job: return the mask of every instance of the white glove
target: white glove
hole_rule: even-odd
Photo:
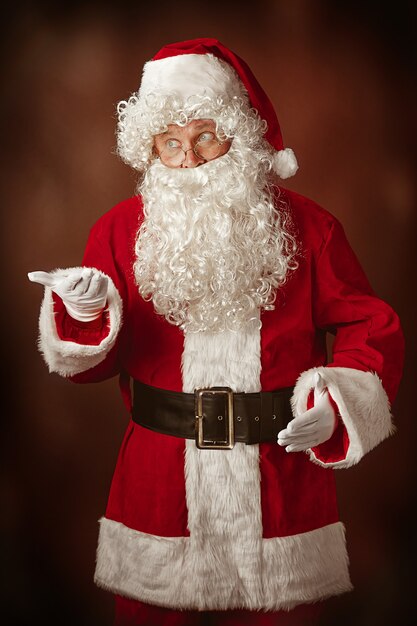
[[[334,409],[330,402],[328,392],[321,375],[317,372],[315,376],[314,399],[314,407],[313,407],[290,421],[286,428],[278,433],[278,444],[286,447],[286,452],[292,452],[303,451],[318,445],[330,439],[337,425],[337,418]]]
[[[49,287],[61,298],[69,315],[78,321],[87,322],[97,319],[102,313],[106,304],[108,285],[108,278],[93,268],[75,268],[59,274],[40,271],[32,272],[28,273],[28,277],[32,282],[36,282]]]

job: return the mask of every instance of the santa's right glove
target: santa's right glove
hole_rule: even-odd
[[[74,268],[65,273],[56,274],[52,272],[37,271],[28,273],[28,277],[30,280],[51,288],[62,300],[69,315],[78,321],[87,322],[94,320],[100,317],[106,305],[108,285],[108,278],[97,270],[93,268]]]

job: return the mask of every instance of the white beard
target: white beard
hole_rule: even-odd
[[[234,149],[233,145],[227,154],[197,168],[183,169],[169,169],[158,161],[150,166],[140,187],[144,205],[145,218],[139,230],[136,243],[135,277],[141,294],[147,300],[152,299],[155,310],[170,322],[181,327],[184,332],[238,330],[249,324],[259,324],[260,309],[272,309],[277,287],[285,281],[288,271],[297,265],[292,260],[295,250],[295,241],[284,229],[284,212],[275,210],[273,198],[266,184],[266,172],[255,152],[249,149]]]

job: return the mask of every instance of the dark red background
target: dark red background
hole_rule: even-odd
[[[276,106],[286,145],[295,149],[301,168],[287,186],[314,199],[342,220],[346,232],[376,292],[396,309],[403,323],[407,345],[406,369],[394,411],[398,432],[351,469],[337,471],[341,516],[346,524],[354,592],[329,601],[322,625],[409,624],[414,616],[416,532],[412,510],[415,488],[415,349],[416,101],[415,78],[417,29],[413,3],[401,0],[385,8],[380,2],[338,2],[322,0],[266,1],[243,7],[240,2],[160,1],[153,3],[76,2],[57,10],[54,2],[23,3],[2,11],[2,180],[2,321],[3,349],[1,519],[2,622],[10,626],[44,623],[106,626],[112,624],[112,596],[94,586],[93,577],[98,521],[103,512],[119,445],[128,419],[114,380],[95,386],[76,386],[48,372],[36,347],[41,287],[28,282],[27,271],[79,265],[90,225],[106,210],[135,191],[136,174],[115,157],[115,104],[138,88],[143,63],[166,43],[202,36],[216,37],[246,60]]]

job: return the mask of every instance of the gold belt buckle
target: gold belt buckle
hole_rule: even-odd
[[[214,387],[210,388],[203,388],[195,390],[196,446],[200,449],[232,449],[235,443],[234,438],[233,398],[233,393],[231,389],[227,387]],[[226,435],[226,439],[221,441],[207,441],[204,439],[203,424],[204,419],[203,410],[203,395],[222,395],[226,397],[225,407]]]

